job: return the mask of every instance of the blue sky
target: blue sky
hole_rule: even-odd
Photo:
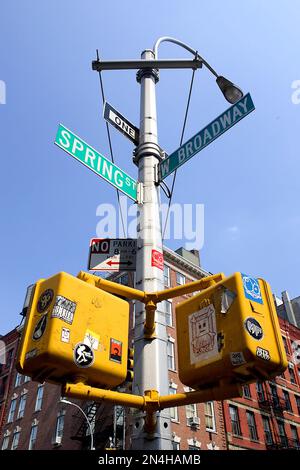
[[[97,74],[90,69],[97,47],[103,59],[137,59],[145,48],[150,48],[160,36],[173,36],[191,45],[221,74],[238,84],[246,92],[250,92],[256,107],[255,111],[178,170],[174,201],[181,204],[205,204],[205,239],[201,257],[202,266],[209,271],[231,273],[239,271],[266,278],[277,295],[287,288],[292,298],[300,294],[298,278],[300,213],[299,208],[299,136],[300,106],[292,102],[292,83],[299,78],[299,27],[300,5],[298,1],[276,2],[256,0],[241,2],[237,0],[219,1],[154,1],[109,2],[68,0],[2,1],[0,24],[0,78],[6,85],[6,104],[0,104],[1,194],[1,262],[0,330],[3,334],[18,323],[27,284],[62,270],[75,274],[86,267],[89,239],[95,236],[99,218],[95,213],[100,203],[116,203],[115,189],[70,158],[53,144],[59,121],[105,155],[109,153]],[[178,148],[191,71],[162,71],[157,88],[158,127],[160,145],[169,153]],[[185,136],[185,141],[229,106],[219,91],[211,74],[203,69],[197,71]],[[135,79],[135,71],[116,71],[102,73],[107,100],[135,124],[139,123],[139,87]],[[111,129],[116,163],[135,179],[138,173],[132,162],[132,145],[116,129]],[[161,44],[160,57],[187,58],[188,54],[176,45]],[[183,243],[171,239],[166,245],[175,249]]]

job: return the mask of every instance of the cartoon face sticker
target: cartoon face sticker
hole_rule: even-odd
[[[189,320],[190,347],[191,364],[207,358],[218,353],[217,337],[215,313],[214,305],[210,305],[190,315]]]

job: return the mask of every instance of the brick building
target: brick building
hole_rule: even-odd
[[[284,376],[276,378],[274,382],[244,386],[244,398],[218,402],[211,402],[173,408],[169,409],[171,413],[173,448],[183,450],[194,449],[203,450],[287,448],[299,448],[300,416],[300,386],[295,349],[296,341],[300,342],[300,332],[298,328],[287,321],[279,319],[290,365]],[[1,338],[7,345],[6,364],[2,366],[0,377],[0,448],[37,449],[76,449],[89,448],[91,444],[90,429],[80,409],[60,402],[60,387],[46,383],[42,385],[18,375],[14,367],[16,351],[20,332],[16,329]],[[91,425],[96,449],[114,448],[129,449],[131,443],[132,409],[100,403],[73,401],[84,409]],[[164,252],[165,267],[164,272],[164,287],[172,287],[199,279],[210,274],[201,268],[197,251],[188,251],[181,249],[175,252],[165,247]],[[193,294],[188,294],[163,303],[166,317],[168,340],[169,390],[170,394],[189,390],[178,380],[177,365],[175,305]],[[121,273],[111,277],[114,281],[133,286],[134,276],[130,273]]]
[[[297,356],[298,345],[300,344],[300,332],[298,328],[286,321],[279,318],[280,325],[289,364],[288,369],[273,381],[253,384],[243,387],[243,398],[224,402],[224,414],[228,449],[255,449],[259,450],[270,449],[295,449],[300,450],[300,377],[299,360]]]

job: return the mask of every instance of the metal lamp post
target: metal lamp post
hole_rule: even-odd
[[[233,103],[243,96],[241,90],[228,80],[219,76],[211,66],[192,48],[179,40],[168,37],[163,37],[157,40],[152,50],[145,50],[141,56],[141,60],[113,61],[93,61],[92,68],[98,71],[124,69],[139,69],[137,73],[137,81],[141,84],[140,115],[140,134],[139,143],[134,152],[134,161],[138,167],[138,179],[140,186],[138,202],[137,247],[136,288],[144,291],[153,292],[163,290],[163,256],[162,233],[160,213],[160,193],[158,177],[158,164],[165,157],[158,143],[155,86],[159,78],[158,69],[171,68],[186,68],[197,69],[205,65],[217,79],[217,83],[227,101]],[[134,340],[135,350],[135,359],[133,392],[138,395],[144,395],[144,391],[153,391],[163,395],[168,394],[169,384],[168,376],[167,347],[168,342],[165,313],[158,309],[155,314],[155,331],[148,331],[145,327],[145,306],[138,301],[136,306]],[[151,432],[146,432],[144,428],[144,412],[136,412],[134,416],[132,443],[132,449],[153,450],[172,450],[171,422],[168,408],[156,413],[156,422]],[[193,60],[179,59],[158,59],[158,46],[165,41],[174,43],[184,48],[194,56]]]
[[[63,403],[74,406],[75,407],[80,410],[86,420],[87,423],[90,431],[90,440],[91,438],[90,450],[95,450],[94,443],[93,434],[93,430],[90,422],[86,414],[83,410],[79,405],[64,398],[62,398],[61,397],[60,402]]]

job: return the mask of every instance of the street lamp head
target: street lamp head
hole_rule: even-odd
[[[243,97],[243,93],[241,89],[235,85],[230,81],[229,80],[222,76],[218,76],[216,80],[217,83],[225,98],[229,103],[233,104]]]

